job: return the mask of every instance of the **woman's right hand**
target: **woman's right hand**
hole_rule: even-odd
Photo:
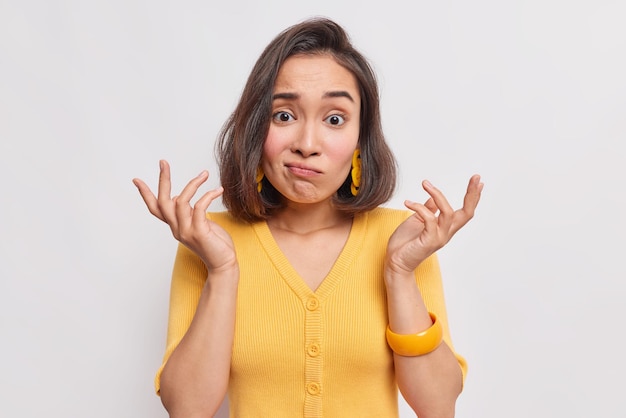
[[[168,224],[175,238],[199,256],[203,261],[209,271],[214,271],[231,268],[237,266],[237,260],[233,242],[229,234],[216,223],[207,219],[206,214],[209,205],[224,192],[222,187],[206,192],[192,207],[190,201],[197,192],[199,187],[208,179],[208,171],[204,171],[190,181],[178,196],[171,197],[171,178],[169,165],[166,160],[161,160],[158,190],[157,198],[147,185],[140,179],[132,179],[151,214]]]

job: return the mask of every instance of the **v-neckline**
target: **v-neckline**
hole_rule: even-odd
[[[266,221],[258,222],[253,225],[258,238],[267,255],[286,283],[298,297],[304,299],[314,295],[319,299],[324,299],[328,296],[346,274],[348,269],[353,262],[363,243],[367,218],[367,214],[358,214],[354,216],[348,237],[336,260],[328,273],[315,290],[311,289],[291,264],[280,248],[271,231]]]

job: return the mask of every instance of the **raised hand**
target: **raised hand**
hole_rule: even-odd
[[[388,243],[386,259],[386,267],[397,273],[411,273],[421,262],[448,243],[455,233],[466,224],[474,215],[483,187],[479,175],[473,175],[469,181],[462,208],[455,211],[450,205],[443,193],[427,181],[422,182],[423,188],[431,197],[423,204],[405,200],[405,206],[416,212],[401,224],[391,236]]]
[[[208,172],[204,171],[190,181],[178,196],[171,197],[171,178],[169,164],[163,159],[160,163],[160,172],[157,198],[147,185],[140,179],[132,179],[151,214],[168,224],[175,238],[199,256],[209,270],[217,270],[231,267],[236,265],[236,256],[233,242],[229,234],[214,222],[207,219],[206,212],[211,203],[223,193],[222,187],[207,192],[199,198],[192,208],[190,201],[197,192],[199,188],[208,178]]]

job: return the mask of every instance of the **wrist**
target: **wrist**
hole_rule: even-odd
[[[222,266],[218,268],[207,268],[207,278],[205,286],[210,288],[213,291],[232,291],[237,289],[240,275],[238,263],[235,261],[234,263]]]
[[[394,255],[387,253],[384,262],[384,270],[385,276],[389,276],[391,278],[406,278],[413,275],[415,270],[423,260],[412,260],[408,262],[397,255]]]
[[[411,284],[415,284],[415,278],[414,271],[410,271],[405,269],[400,268],[396,266],[386,262],[384,267],[383,274],[384,279],[387,287],[395,287],[406,288],[406,286],[410,286]]]

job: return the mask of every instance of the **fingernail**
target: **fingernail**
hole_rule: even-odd
[[[162,160],[159,161],[159,166],[160,170],[163,170],[164,165]]]
[[[424,180],[424,185],[428,187],[433,187],[433,186],[428,180]]]

